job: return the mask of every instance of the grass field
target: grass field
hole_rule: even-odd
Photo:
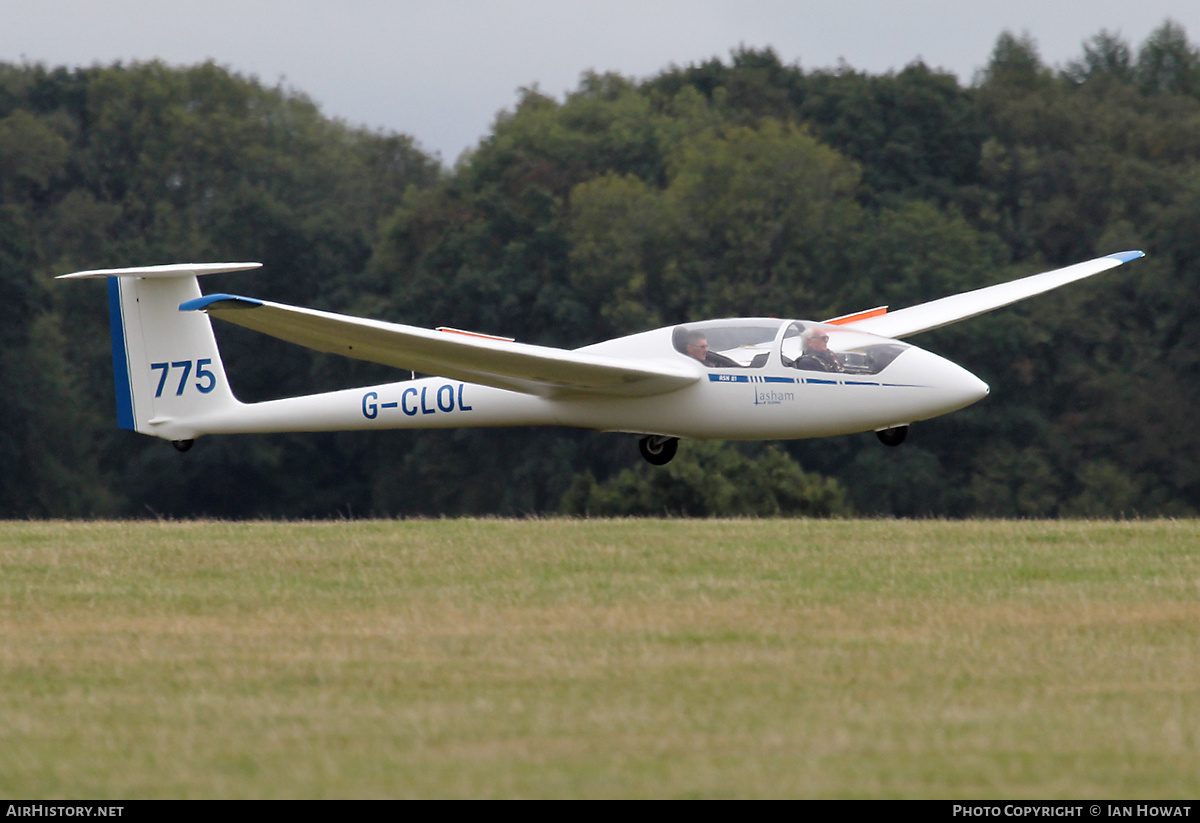
[[[0,795],[10,798],[269,797],[695,797],[1194,798],[1200,795],[1200,522],[584,521],[451,520],[329,523],[0,523]]]

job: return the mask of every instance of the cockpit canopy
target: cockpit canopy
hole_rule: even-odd
[[[854,374],[878,374],[911,346],[837,325],[804,320],[752,319],[736,318],[687,324],[675,327],[672,333],[672,344],[680,354],[691,357],[714,369],[758,369],[770,364],[812,371],[836,371]]]

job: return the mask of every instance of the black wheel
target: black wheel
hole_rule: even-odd
[[[644,459],[652,465],[660,466],[669,463],[677,453],[678,445],[678,439],[673,437],[653,436],[647,436],[639,439],[639,449]]]
[[[180,452],[185,452],[192,448],[194,441],[193,439],[188,439],[186,440],[175,440],[171,441],[175,449]]]
[[[905,441],[908,432],[909,426],[903,425],[877,431],[876,434],[879,440],[884,444],[890,447],[894,447],[899,445]]]

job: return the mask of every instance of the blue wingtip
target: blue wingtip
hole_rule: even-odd
[[[1108,256],[1109,258],[1118,260],[1122,263],[1126,263],[1145,256],[1145,252],[1138,250],[1132,250],[1109,255]]]
[[[263,305],[263,301],[251,298],[228,294],[213,294],[187,301],[179,305],[179,311],[197,311],[206,309],[216,303],[228,303],[232,304],[226,308],[251,308]]]

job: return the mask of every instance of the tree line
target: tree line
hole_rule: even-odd
[[[746,49],[640,80],[590,72],[561,100],[527,88],[472,152],[448,169],[406,136],[358,129],[328,118],[306,96],[208,64],[183,69],[154,63],[72,68],[0,65],[0,516],[331,516],[549,513],[735,515],[1056,516],[1191,515],[1200,507],[1200,436],[1190,424],[1200,396],[1197,312],[1200,248],[1200,51],[1169,21],[1137,47],[1101,31],[1063,68],[1044,65],[1032,40],[1005,33],[971,84],[919,62],[883,75],[785,64],[771,49]],[[217,289],[428,327],[446,324],[567,348],[670,323],[741,314],[821,319],[885,303],[897,307],[1130,248],[1144,248],[1148,258],[1076,286],[917,339],[980,375],[994,390],[988,399],[962,412],[915,426],[905,446],[886,450],[870,435],[770,444],[684,444],[669,471],[650,469],[621,436],[553,429],[303,434],[205,438],[183,456],[164,443],[115,428],[106,303],[102,283],[54,283],[53,275],[79,269],[196,260],[259,260],[266,265],[253,274],[224,275]],[[217,323],[228,374],[238,396],[249,401],[403,378],[390,369],[318,354]]]

